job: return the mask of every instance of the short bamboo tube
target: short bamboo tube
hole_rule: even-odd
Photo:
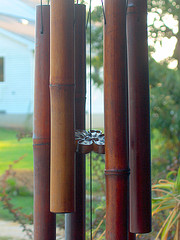
[[[147,233],[151,231],[151,168],[150,145],[150,121],[149,98],[149,87],[148,64],[147,26],[147,0],[129,0],[127,15],[128,57],[128,65],[129,87],[129,152],[131,173],[130,178],[130,231],[134,233]]]
[[[44,4],[42,7],[43,22],[41,22],[41,6],[36,6],[36,38],[35,61],[35,85],[34,108],[34,119],[33,140],[34,162],[34,240],[56,240],[56,219],[55,214],[51,213],[49,208],[50,204],[50,98],[49,87],[50,65],[50,7]]]
[[[86,91],[86,6],[81,4],[76,4],[75,7],[75,82],[76,86],[75,91],[75,115],[76,129],[85,129],[85,113]],[[85,178],[85,155],[80,153],[76,153],[76,213],[66,214],[66,219],[65,226],[66,234],[65,236],[66,240],[85,240],[85,228],[86,224],[85,213],[85,198],[86,192],[85,187],[86,189]]]
[[[50,211],[56,213],[63,213],[74,212],[75,208],[74,173],[75,169],[74,164],[74,116],[75,98],[74,94],[75,89],[74,80],[74,0],[53,0],[51,3],[51,27],[50,50],[50,87],[51,109],[51,171],[50,194]]]
[[[121,239],[126,240],[128,239],[129,199],[129,171],[128,148],[128,119],[127,112],[128,114],[127,103],[127,65],[126,36],[126,0],[106,0],[105,5],[106,23],[104,29],[104,73],[105,83],[104,87],[105,101],[105,139],[106,143],[105,147],[106,157],[106,168],[105,172],[106,178],[106,240],[114,240]]]

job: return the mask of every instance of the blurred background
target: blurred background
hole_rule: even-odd
[[[0,240],[25,239],[32,239],[33,227],[33,152],[32,145],[34,73],[35,27],[35,5],[40,4],[40,0],[0,0],[0,200]],[[180,173],[178,169],[180,165],[180,41],[180,0],[148,0],[148,33],[149,55],[150,94],[151,108],[151,139],[153,198],[152,202],[153,210],[153,230],[151,234],[139,235],[136,239],[180,239]],[[93,87],[92,94],[93,128],[104,130],[103,79],[103,18],[101,1],[94,0],[92,10],[92,71]],[[104,239],[105,221],[105,202],[104,157],[93,153],[93,227],[94,231],[93,239]],[[89,129],[89,28],[87,28],[87,88],[86,117],[86,128]],[[87,164],[86,171],[87,179],[86,183],[87,193],[87,240],[89,235],[89,189],[89,156],[87,156]],[[57,239],[64,239],[64,219],[61,215],[57,220]],[[87,13],[89,8],[88,1],[80,1],[87,5]],[[42,2],[47,5],[47,0]]]

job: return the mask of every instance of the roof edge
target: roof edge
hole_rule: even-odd
[[[7,36],[8,37],[13,39],[20,43],[21,43],[27,46],[30,50],[34,50],[35,46],[34,48],[34,41],[33,41],[26,39],[19,35],[11,32],[2,28],[0,28],[0,33]]]

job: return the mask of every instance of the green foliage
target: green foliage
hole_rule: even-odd
[[[149,26],[149,30],[151,34],[151,37],[155,38],[160,37],[158,38],[167,37],[169,38],[176,35],[173,31],[170,25],[169,27],[165,21],[165,17],[167,14],[172,15],[175,20],[180,20],[180,1],[178,0],[157,0],[151,1],[153,0],[148,0],[148,11],[152,13],[154,13],[154,20],[153,24]],[[158,20],[158,27],[156,24]]]
[[[103,84],[103,80],[101,72],[102,71],[103,63],[103,15],[102,8],[101,6],[97,6],[92,12],[92,32],[91,36],[92,44],[92,65],[93,67],[92,78],[95,85],[100,86]],[[88,23],[87,34],[87,43],[89,47],[90,39],[89,29],[89,25]],[[87,52],[87,61],[89,64],[89,57]]]
[[[12,218],[13,216],[13,220],[19,222],[21,226],[23,231],[26,232],[27,235],[29,239],[32,239],[32,234],[33,236],[32,230],[26,226],[27,223],[32,224],[33,220],[33,218],[32,214],[27,214],[23,212],[22,213],[22,208],[21,204],[20,206],[17,205],[21,202],[19,200],[18,203],[14,204],[13,201],[18,198],[15,198],[14,200],[14,193],[17,193],[16,185],[16,181],[12,178],[13,171],[12,170],[14,165],[18,163],[19,161],[23,159],[22,157],[13,162],[6,171],[1,180],[0,199],[2,206],[6,213],[7,210],[11,216]],[[27,212],[27,210],[30,205],[29,205],[25,207],[25,212]],[[20,196],[20,200],[21,199],[24,197]],[[32,211],[32,207],[31,205],[31,209]],[[11,196],[12,194],[13,196],[13,197]],[[16,208],[15,206],[16,204]]]
[[[173,36],[177,38],[177,42],[173,56],[165,60],[169,62],[174,59],[174,58],[178,60],[178,69],[180,69],[180,29],[176,32],[174,30],[172,24],[170,24],[167,20],[167,16],[171,17],[175,20],[177,21],[178,28],[180,28],[180,4],[180,0],[148,0],[148,11],[153,14],[154,19],[152,24],[148,26],[149,28],[150,37],[154,39],[156,43],[156,41],[162,41],[162,38],[166,37],[170,39]]]
[[[152,189],[154,194],[152,201],[152,205],[153,215],[163,212],[166,217],[166,218],[162,226],[157,235],[156,239],[160,239],[159,238],[161,234],[161,240],[165,240],[168,239],[168,236],[174,237],[173,240],[178,240],[179,233],[180,215],[180,168],[179,168],[176,179],[175,180],[170,177],[176,173],[174,172],[170,172],[165,180],[160,180],[158,184],[153,185]]]
[[[179,101],[180,97],[180,75],[179,71],[168,69],[166,64],[162,64],[156,63],[151,57],[149,66],[150,70],[149,75],[150,73],[150,89],[151,111],[151,128],[153,133],[154,129],[158,129],[158,130],[163,138],[163,142],[162,147],[166,151],[167,158],[171,159],[175,156],[179,156],[180,152],[180,103]]]
[[[0,174],[3,174],[4,172],[13,161],[21,156],[23,156],[23,160],[18,162],[15,166],[15,169],[33,169],[33,150],[32,139],[30,138],[24,138],[20,140],[22,141],[18,141],[16,137],[17,133],[17,131],[13,130],[0,128]]]
[[[82,4],[86,4],[86,1],[84,0],[78,1]]]
[[[17,209],[17,208],[21,208],[21,211],[23,214],[30,215],[33,213],[33,197],[31,196],[13,196],[11,200],[10,201],[13,206]],[[14,217],[11,213],[10,214],[8,209],[4,208],[3,202],[1,200],[0,205],[0,218],[4,220],[14,221]],[[26,222],[29,223],[29,221]]]
[[[6,237],[0,237],[0,240],[14,240],[12,238]]]
[[[93,220],[93,239],[105,239],[103,238],[99,238],[101,234],[103,234],[105,230],[105,181],[104,172],[105,166],[104,155],[101,155],[93,153],[93,162],[92,166],[93,170],[93,216],[92,214]],[[86,177],[87,175],[86,188],[87,199],[86,208],[86,213],[87,229],[89,229],[90,215],[90,210],[89,212],[90,207],[90,203],[89,198],[90,194],[89,187],[90,178],[89,171],[90,171],[88,162],[89,155],[87,155],[86,158],[86,163],[87,161],[86,168]],[[87,231],[86,236],[89,240],[90,235],[90,231]]]

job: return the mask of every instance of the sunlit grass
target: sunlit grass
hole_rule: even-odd
[[[18,208],[22,209],[20,211],[25,214],[32,214],[33,212],[33,197],[31,196],[24,196],[26,197],[20,196],[10,196],[11,200],[10,202],[13,204],[14,208]],[[7,220],[11,221],[14,220],[13,215],[6,209],[4,209],[3,204],[4,203],[0,202],[0,219]]]
[[[13,130],[9,130],[0,128],[0,174],[3,174],[6,169],[8,169],[8,167],[14,160],[18,160],[20,157],[24,156],[24,158],[16,164],[15,164],[14,168],[17,169],[33,169],[33,154],[32,139],[21,139],[19,142],[16,137],[17,132]]]

